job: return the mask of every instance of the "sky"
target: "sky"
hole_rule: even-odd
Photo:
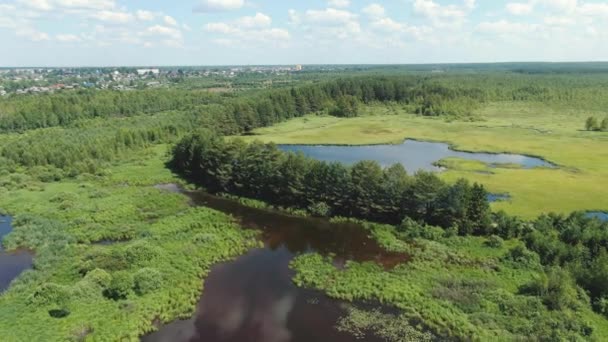
[[[608,61],[608,0],[287,0],[0,0],[0,67],[21,66],[152,66],[177,65],[366,64],[458,63],[524,61]]]

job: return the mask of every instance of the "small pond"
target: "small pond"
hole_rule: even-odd
[[[420,170],[438,172],[444,170],[435,164],[439,161],[446,158],[453,157],[479,161],[493,166],[501,164],[513,164],[525,168],[547,167],[552,168],[556,165],[540,158],[522,155],[502,153],[498,154],[455,151],[446,143],[418,141],[409,139],[398,145],[376,145],[354,146],[320,145],[277,145],[281,150],[286,151],[301,152],[310,157],[324,161],[336,161],[348,164],[353,164],[362,160],[375,160],[384,167],[397,163],[402,163],[410,174]]]
[[[600,219],[599,220],[601,221],[608,222],[608,212],[597,211],[587,212],[587,217]]]
[[[489,193],[486,197],[488,202],[492,203],[496,202],[500,202],[509,201],[511,198],[512,197],[508,194],[502,194]]]
[[[159,331],[142,338],[145,342],[243,341],[262,342],[358,341],[353,335],[336,331],[335,326],[338,319],[345,314],[342,302],[331,299],[320,292],[295,286],[292,281],[295,272],[289,268],[289,262],[299,253],[318,252],[324,255],[331,255],[337,267],[343,267],[347,260],[374,261],[388,268],[407,261],[407,255],[386,252],[356,223],[331,223],[326,220],[291,216],[273,211],[250,208],[231,200],[223,199],[199,192],[187,192],[194,204],[209,207],[234,216],[244,228],[260,230],[264,247],[254,249],[232,261],[215,265],[204,282],[204,290],[198,303],[195,316],[188,320],[177,321],[160,327]],[[366,336],[366,341],[381,341],[373,336]]]
[[[7,252],[3,249],[2,242],[3,238],[12,231],[11,221],[12,222],[11,217],[4,216],[0,216],[0,293],[7,289],[12,281],[24,271],[31,268],[33,264],[33,257],[30,251],[23,250],[19,250]]]

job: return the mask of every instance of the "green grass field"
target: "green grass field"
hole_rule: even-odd
[[[592,114],[602,119],[607,113],[586,111],[569,108],[554,108],[535,103],[501,102],[487,105],[475,112],[477,120],[468,122],[422,117],[410,114],[402,106],[394,104],[364,107],[362,116],[349,119],[313,115],[291,120],[272,127],[256,130],[254,135],[245,138],[285,144],[347,144],[356,145],[390,143],[399,143],[408,138],[447,142],[459,150],[482,152],[508,152],[542,157],[560,166],[556,169],[489,168],[482,164],[461,160],[449,160],[450,170],[441,174],[445,179],[452,180],[462,177],[483,183],[491,193],[510,193],[511,200],[492,204],[495,210],[503,209],[507,212],[529,218],[545,212],[556,212],[565,213],[577,210],[608,210],[608,198],[605,186],[608,182],[608,133],[583,131],[585,119]]]

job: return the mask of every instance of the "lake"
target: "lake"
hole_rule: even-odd
[[[24,271],[31,268],[33,264],[33,256],[31,252],[24,250],[19,250],[7,252],[3,248],[2,244],[0,243],[0,293],[7,289],[12,281],[16,278]],[[7,216],[0,216],[0,242],[2,241],[4,237],[12,231],[12,218]]]
[[[331,162],[341,162],[347,164],[352,164],[364,160],[375,160],[384,167],[400,162],[410,174],[420,170],[436,172],[443,171],[441,167],[434,165],[439,161],[446,158],[453,157],[479,161],[492,166],[503,164],[513,164],[525,168],[533,168],[540,167],[555,168],[554,164],[540,158],[524,155],[501,153],[496,154],[492,153],[470,152],[457,151],[450,148],[449,144],[443,143],[419,141],[409,139],[398,145],[376,145],[354,146],[322,145],[277,145],[282,151],[301,152],[310,157],[319,160]]]
[[[296,217],[273,211],[250,208],[231,200],[223,199],[200,192],[187,192],[194,204],[208,207],[233,215],[244,228],[259,230],[265,247],[254,249],[232,261],[215,265],[204,282],[204,290],[198,303],[195,316],[188,320],[181,320],[162,326],[159,331],[142,338],[145,342],[213,341],[284,342],[334,341],[338,342],[357,341],[355,336],[335,330],[335,322],[346,313],[342,302],[332,299],[317,291],[295,286],[292,281],[295,272],[289,268],[289,263],[295,256],[303,253],[318,252],[324,255],[331,255],[336,266],[341,268],[348,260],[363,261],[374,261],[388,268],[408,261],[407,255],[384,251],[367,233],[362,227],[354,223],[331,223],[324,219]],[[365,341],[381,341],[373,336],[367,336]],[[359,303],[359,305],[374,306],[368,303]]]
[[[608,222],[608,212],[594,211],[586,213],[588,214],[586,215],[591,218],[596,218],[600,220],[601,221]]]

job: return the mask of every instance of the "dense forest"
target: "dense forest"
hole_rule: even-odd
[[[20,132],[31,129],[48,127],[67,126],[78,120],[93,118],[124,117],[173,110],[193,111],[210,104],[221,104],[226,118],[221,128],[225,132],[245,132],[257,127],[267,126],[287,119],[315,112],[323,111],[339,116],[355,116],[358,103],[368,104],[372,102],[396,102],[411,106],[412,112],[429,116],[470,116],[473,110],[483,103],[491,101],[532,101],[592,109],[608,107],[607,82],[601,77],[589,76],[571,77],[567,75],[554,75],[539,77],[512,74],[491,73],[478,75],[467,75],[451,74],[435,76],[408,75],[398,76],[379,75],[342,78],[273,89],[246,92],[238,96],[232,93],[214,94],[201,90],[161,89],[125,92],[84,90],[32,96],[16,96],[0,101],[0,132]]]
[[[186,131],[204,127],[222,134],[239,134],[311,113],[322,113],[342,117],[358,116],[361,105],[377,102],[396,102],[423,116],[470,117],[474,109],[487,101],[536,101],[554,105],[578,107],[591,109],[608,107],[608,86],[603,79],[592,76],[570,77],[566,75],[554,75],[535,78],[531,76],[491,73],[480,75],[458,75],[428,76],[413,75],[393,76],[380,75],[352,77],[290,87],[244,93],[238,96],[234,94],[213,94],[200,90],[186,90],[164,89],[126,92],[112,91],[77,91],[37,96],[16,96],[0,101],[0,132],[26,132],[21,136],[15,137],[0,147],[0,157],[9,164],[58,168],[71,173],[94,169],[102,161],[107,161],[127,147],[139,147],[156,142],[168,142]],[[57,128],[40,134],[36,128]],[[601,129],[602,123],[592,124],[594,129]],[[107,125],[94,120],[92,124],[87,119],[99,119]],[[75,147],[77,139],[81,146]],[[93,167],[83,167],[83,163]]]

